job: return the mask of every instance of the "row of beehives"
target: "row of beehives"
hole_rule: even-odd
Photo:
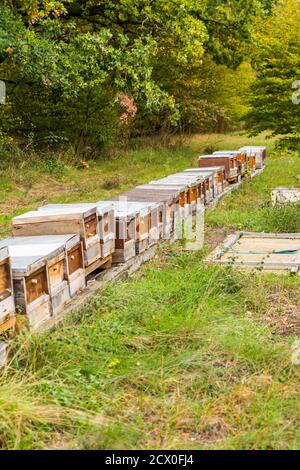
[[[182,223],[188,215],[192,217],[222,194],[230,182],[237,181],[245,175],[263,167],[266,154],[265,148],[252,147],[230,152],[219,152],[213,155],[199,157],[199,168],[190,169],[144,185],[139,186],[112,200],[86,204],[51,204],[21,215],[13,219],[13,237],[0,241],[0,332],[13,327],[15,323],[15,312],[25,315],[29,326],[34,329],[40,328],[43,323],[63,311],[67,303],[85,287],[87,278],[92,272],[110,267],[112,263],[123,263],[146,250],[162,239],[173,239],[177,237],[176,227]]]

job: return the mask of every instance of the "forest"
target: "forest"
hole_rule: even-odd
[[[154,135],[165,136],[177,134],[230,132],[245,129],[254,135],[264,131],[283,138],[284,144],[294,148],[299,146],[300,119],[298,106],[300,67],[299,51],[300,35],[299,1],[294,0],[87,0],[2,0],[0,7],[0,80],[6,84],[7,97],[5,105],[0,106],[0,153],[3,167],[12,154],[19,153],[25,148],[56,151],[68,148],[75,154],[88,158],[99,158],[112,146],[138,145],[145,136]]]

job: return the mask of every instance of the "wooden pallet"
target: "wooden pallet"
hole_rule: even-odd
[[[273,205],[282,204],[295,204],[300,203],[300,188],[285,188],[281,187],[283,188],[277,188],[272,191],[271,196],[272,201]]]
[[[100,259],[96,261],[87,267],[85,269],[86,276],[88,276],[97,270],[102,269],[107,269],[111,267],[112,265],[112,255],[109,255],[103,259]]]
[[[241,232],[237,233],[228,237],[220,248],[219,246],[206,260],[206,264],[217,264],[230,266],[249,269],[253,269],[276,272],[287,272],[300,275],[300,234],[273,234]]]

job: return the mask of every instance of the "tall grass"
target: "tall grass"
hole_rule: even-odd
[[[298,424],[300,419],[299,368],[291,362],[292,345],[295,339],[300,300],[299,280],[277,275],[247,272],[205,266],[202,261],[209,248],[199,252],[183,253],[180,244],[160,249],[156,258],[129,279],[108,285],[102,293],[92,298],[82,311],[70,316],[57,329],[45,334],[19,337],[14,340],[10,366],[0,374],[0,444],[3,449],[67,448],[86,449],[181,449],[214,448],[235,449],[296,449],[300,447]],[[192,139],[188,147],[176,153],[164,149],[154,150],[149,149],[130,153],[130,160],[117,159],[92,166],[88,171],[73,171],[75,184],[69,192],[70,175],[64,177],[68,191],[59,190],[54,196],[51,192],[46,197],[55,201],[101,198],[139,182],[196,164],[195,153],[210,144],[227,148],[241,146],[245,139],[239,136],[225,137]],[[300,163],[296,155],[275,154],[270,158],[267,170],[255,180],[248,182],[207,213],[207,240],[220,227],[221,231],[238,229],[274,231],[292,231],[298,228],[298,207],[274,208],[269,207],[271,189],[276,186],[294,186],[296,175],[300,175]],[[118,186],[102,184],[118,177]],[[289,335],[280,336],[280,330],[288,326]],[[32,194],[22,207],[35,202]],[[40,197],[44,197],[46,189],[42,187]],[[22,206],[12,206],[12,212]]]

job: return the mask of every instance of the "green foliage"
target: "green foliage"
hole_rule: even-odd
[[[292,84],[300,79],[300,61],[299,57],[300,43],[300,6],[297,0],[280,1],[272,16],[264,22],[258,22],[257,29],[256,46],[253,51],[253,63],[258,75],[257,79],[253,85],[251,102],[253,109],[249,116],[253,131],[271,130],[274,135],[293,136],[298,137],[300,130],[300,105],[293,103],[292,96],[296,91]]]
[[[8,0],[0,5],[0,79],[6,80],[8,87],[8,103],[0,111],[0,126],[4,132],[16,135],[22,140],[33,134],[37,140],[45,142],[52,134],[67,138],[82,152],[86,146],[94,146],[98,151],[111,142],[124,141],[131,137],[174,128],[185,130],[221,130],[235,125],[244,113],[243,93],[234,88],[241,101],[240,107],[232,106],[231,73],[239,82],[242,71],[230,72],[227,67],[237,68],[247,55],[247,46],[251,41],[254,19],[268,14],[267,2],[262,0],[231,1],[161,0],[153,2],[149,0],[90,0],[83,2],[76,0],[12,0]],[[120,93],[133,100],[138,114],[122,121],[124,110],[117,104]]]

